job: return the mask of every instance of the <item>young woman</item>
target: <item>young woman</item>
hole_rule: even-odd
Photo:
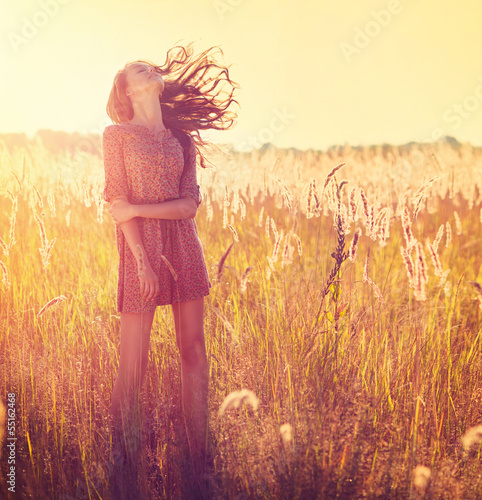
[[[150,334],[156,306],[171,304],[181,361],[183,411],[191,455],[195,470],[202,472],[206,448],[208,405],[208,371],[203,326],[204,300],[211,286],[194,218],[202,197],[196,179],[196,145],[206,146],[198,131],[208,129],[226,130],[233,125],[236,114],[229,109],[235,101],[232,95],[237,86],[229,77],[228,69],[214,61],[210,53],[212,48],[194,56],[191,46],[171,48],[162,67],[142,59],[128,64],[116,74],[107,105],[107,112],[115,124],[106,127],[103,134],[103,152],[105,172],[104,199],[110,203],[110,212],[116,224],[116,238],[119,260],[117,303],[121,326],[120,365],[111,400],[111,413],[115,429],[121,428],[124,410],[131,410],[140,390],[147,367]],[[199,154],[201,166],[205,166],[204,158]]]

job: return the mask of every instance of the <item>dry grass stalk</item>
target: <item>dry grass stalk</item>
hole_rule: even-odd
[[[369,216],[367,224],[367,231],[370,238],[374,241],[376,241],[377,237],[377,220],[375,216],[375,207],[376,206],[372,205],[370,207]]]
[[[418,215],[421,209],[423,202],[426,198],[426,194],[428,190],[432,185],[436,181],[443,177],[441,176],[435,177],[431,179],[419,188],[417,192],[412,199],[412,201],[415,207],[414,214],[414,220],[417,220]]]
[[[272,256],[271,255],[272,262],[276,262],[278,257],[279,249],[284,236],[284,231],[282,228],[281,232],[277,236],[275,244],[273,249]]]
[[[82,184],[83,200],[86,207],[90,207],[91,205],[91,197],[90,195],[88,186],[84,183]]]
[[[421,243],[417,242],[416,246],[417,262],[417,272],[419,272],[421,276],[424,283],[428,283],[428,277],[426,260],[425,253],[421,244]]]
[[[244,294],[247,290],[247,288],[248,276],[249,272],[254,268],[250,266],[249,267],[248,266],[239,280],[240,282],[240,293]]]
[[[245,220],[246,216],[246,204],[243,199],[240,198],[239,200],[241,221]]]
[[[315,181],[311,180],[309,186],[307,202],[307,216],[306,214],[307,219],[313,218],[314,212],[312,209],[313,199],[313,182]]]
[[[415,247],[416,251],[415,272],[415,278],[412,282],[412,286],[414,290],[414,295],[415,299],[421,301],[425,301],[427,297],[426,296],[425,286],[428,281],[428,277],[425,256],[422,245],[418,241]]]
[[[221,310],[215,306],[209,304],[209,306],[215,313],[223,322],[224,325],[229,332],[230,334],[234,334],[234,328],[232,325]]]
[[[206,218],[208,222],[212,222],[213,220],[213,209],[212,205],[211,198],[210,196],[206,194],[205,198],[206,214]]]
[[[275,272],[274,262],[270,256],[267,256],[268,265],[266,268],[266,279],[269,280],[271,276],[272,273]]]
[[[447,289],[447,285],[450,286],[447,281],[448,274],[450,273],[450,269],[449,269],[445,271],[444,271],[440,278],[440,280],[438,284],[438,287],[444,287],[444,290],[446,294],[448,294]]]
[[[223,416],[226,411],[230,408],[236,409],[245,403],[251,406],[254,411],[257,411],[259,404],[259,400],[253,391],[247,389],[243,389],[239,391],[234,391],[227,395],[224,400],[219,409],[218,415]]]
[[[334,175],[339,169],[343,167],[346,163],[340,163],[339,165],[332,169],[333,170],[329,173],[325,179],[323,187],[323,192],[327,186]]]
[[[479,307],[482,311],[482,287],[479,283],[474,281],[470,281],[469,283],[473,285],[476,290],[477,294],[477,299],[479,303]]]
[[[225,252],[221,258],[218,264],[218,272],[217,277],[218,281],[221,279],[223,270],[227,256],[228,256],[234,244],[234,242],[230,244],[230,245]]]
[[[451,226],[449,221],[447,221],[446,224],[446,243],[445,245],[447,249],[450,245],[452,241],[452,231]]]
[[[445,225],[443,224],[442,223],[437,232],[436,237],[432,246],[435,252],[438,252],[438,247],[440,242],[442,238],[444,233]]]
[[[434,267],[435,271],[435,275],[439,277],[442,276],[443,272],[443,268],[438,254],[436,250],[435,249],[435,244],[430,244],[427,240],[427,247],[429,251],[432,263]]]
[[[388,239],[390,235],[390,227],[391,211],[389,207],[387,207],[380,212],[383,212],[383,217],[381,217],[379,234],[378,234],[380,246],[385,246]]]
[[[240,202],[239,189],[235,189],[233,193],[233,200],[231,206],[231,212],[237,215],[240,204]]]
[[[161,255],[161,258],[168,268],[175,282],[176,280],[177,282],[178,277],[177,273],[169,261],[165,256],[166,255]]]
[[[355,198],[356,192],[356,187],[353,187],[350,193],[349,199],[350,211],[352,222],[356,222],[358,219],[357,211],[358,209],[358,204]]]
[[[42,262],[44,270],[46,271],[48,266],[50,257],[56,238],[52,239],[49,243],[46,233],[45,227],[43,221],[35,211],[34,213],[34,217],[38,225],[41,239],[42,246],[39,250],[42,258]]]
[[[56,217],[56,213],[55,196],[53,192],[49,192],[47,199],[50,211],[52,217]]]
[[[410,285],[412,285],[413,282],[415,278],[415,269],[411,254],[411,250],[409,253],[406,248],[402,246],[401,248],[401,252],[402,256],[406,269]]]
[[[295,240],[297,244],[298,252],[299,256],[302,256],[303,252],[302,243],[300,238],[297,234],[293,233],[292,236]]]
[[[272,176],[273,179],[276,180],[282,189],[282,191],[283,197],[286,202],[287,207],[290,214],[292,213],[292,196],[290,191],[288,187],[284,181],[275,176]]]
[[[362,276],[362,281],[366,282],[372,289],[376,298],[378,299],[380,303],[383,303],[384,301],[382,294],[379,288],[372,279],[368,276],[369,266],[369,258],[370,252],[368,252],[365,264],[363,278]]]
[[[338,222],[337,218],[340,217],[341,223],[341,228],[344,234],[347,235],[350,233],[350,225],[348,221],[348,210],[345,204],[340,202],[338,203],[337,210],[334,214],[334,228],[337,229]]]
[[[228,222],[228,208],[230,204],[229,199],[227,185],[225,188],[225,193],[223,203],[223,229],[227,228]]]
[[[406,205],[403,207],[401,221],[402,219],[403,235],[405,240],[407,251],[409,251],[416,245],[417,241],[413,235],[412,230],[412,223],[408,207]]]
[[[314,204],[313,215],[317,217],[321,215],[321,206],[316,185],[316,179],[313,179],[313,194]]]
[[[32,185],[32,187],[37,199],[37,201],[39,208],[43,208],[43,201],[41,196],[38,190],[35,185]]]
[[[4,262],[0,261],[0,268],[2,271],[2,282],[5,288],[8,289],[11,285],[10,281],[9,280],[9,275],[8,270]]]
[[[16,220],[18,208],[18,197],[16,197],[12,199],[12,209],[10,219],[9,245],[8,249],[11,250],[16,242],[15,236]]]
[[[294,246],[291,243],[291,238],[293,234],[291,230],[286,236],[285,241],[285,243],[282,255],[282,264],[281,262],[282,268],[293,263]]]
[[[457,235],[461,235],[462,233],[462,226],[460,217],[457,211],[454,211],[455,224],[456,228],[456,233]]]
[[[273,233],[276,242],[277,238],[278,240],[279,234],[277,230],[276,224],[273,218],[270,218],[271,225],[271,229]]]
[[[360,189],[360,196],[362,200],[363,208],[363,212],[365,220],[365,224],[368,228],[370,216],[369,206],[367,198],[363,189]]]
[[[9,247],[1,237],[0,238],[0,246],[2,249],[5,256],[8,256],[9,254]]]
[[[337,187],[336,178],[334,178],[334,182],[330,183],[329,188],[327,194],[328,207],[330,211],[335,212],[336,210],[338,201],[337,196],[337,191],[338,193]]]
[[[235,242],[239,242],[239,237],[236,230],[234,228],[231,224],[228,224],[228,227],[232,233],[234,237],[235,241]]]
[[[228,211],[227,206],[223,206],[223,229],[225,229],[227,227],[228,223]]]
[[[47,310],[51,310],[54,306],[57,306],[61,302],[66,300],[66,297],[63,295],[61,295],[57,297],[53,299],[52,299],[41,308],[37,315],[37,317],[41,317]]]
[[[358,242],[362,232],[360,228],[357,228],[353,237],[352,243],[351,243],[348,254],[348,258],[353,262],[355,261]]]
[[[265,206],[262,206],[258,217],[258,226],[260,229],[263,225],[264,207]],[[268,236],[269,238],[269,235]]]
[[[23,184],[19,179],[16,173],[12,170],[10,172],[14,177],[17,182],[19,190],[19,192],[20,194],[23,190]]]

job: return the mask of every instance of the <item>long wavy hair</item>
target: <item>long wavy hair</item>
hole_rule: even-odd
[[[224,55],[220,47],[212,47],[196,55],[190,43],[185,47],[177,45],[168,51],[164,64],[159,66],[148,60],[142,59],[129,62],[116,74],[106,108],[108,115],[116,125],[133,119],[134,111],[130,97],[126,95],[127,83],[127,67],[134,63],[143,63],[151,65],[163,78],[165,85],[163,92],[159,97],[164,124],[171,130],[181,143],[185,151],[192,140],[199,153],[201,166],[205,168],[205,159],[199,150],[199,146],[205,147],[212,144],[202,138],[199,131],[208,129],[227,130],[234,126],[237,115],[232,109],[233,104],[239,104],[232,95],[240,86],[229,77],[229,66],[220,65],[211,54],[217,49]]]

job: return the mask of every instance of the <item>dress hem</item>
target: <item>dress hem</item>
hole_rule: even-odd
[[[124,310],[126,309],[121,310],[117,307],[117,312],[120,313],[124,312],[125,313],[137,313],[150,312],[154,311],[159,306],[171,305],[174,304],[188,302],[202,298],[210,295],[210,290],[208,290],[207,293],[202,294],[195,297],[179,301],[177,300],[166,302],[155,304],[150,303],[145,304],[147,308],[140,310]]]

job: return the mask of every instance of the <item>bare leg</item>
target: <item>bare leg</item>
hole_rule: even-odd
[[[111,415],[115,423],[122,423],[122,409],[132,410],[132,404],[139,394],[145,374],[147,369],[150,333],[155,312],[148,312],[146,313],[121,313],[121,333],[120,360],[117,378],[114,387],[111,400]]]
[[[208,369],[205,345],[203,324],[204,306],[204,297],[192,301],[172,304],[173,313],[176,331],[176,336],[181,357],[183,409],[191,456],[195,472],[199,478],[204,471],[207,436],[208,410]]]

